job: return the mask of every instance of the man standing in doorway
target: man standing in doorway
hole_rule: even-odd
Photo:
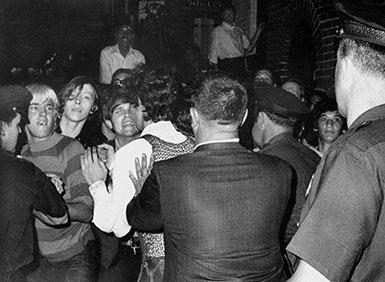
[[[247,37],[241,29],[235,25],[235,7],[229,7],[224,9],[221,15],[223,22],[213,30],[211,37],[211,44],[208,57],[211,65],[215,68],[232,74],[238,77],[246,75],[247,68],[245,62],[246,58],[244,56],[253,50],[264,27],[264,23],[259,25],[251,43],[249,41]]]
[[[106,84],[110,84],[113,73],[117,70],[121,68],[129,69],[133,69],[139,65],[145,64],[145,57],[140,51],[133,48],[132,47],[133,42],[135,37],[133,28],[129,25],[125,24],[119,24],[115,29],[115,37],[117,44],[112,46],[108,46],[104,48],[101,52],[100,57],[100,82]]]

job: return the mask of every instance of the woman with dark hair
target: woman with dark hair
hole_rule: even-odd
[[[102,121],[99,109],[99,100],[101,97],[101,93],[98,85],[91,79],[85,76],[77,76],[70,81],[62,90],[59,95],[60,103],[60,115],[61,115],[57,131],[62,134],[76,139],[81,142],[84,147],[94,146],[106,142],[107,138],[103,134],[101,130],[101,125]]]

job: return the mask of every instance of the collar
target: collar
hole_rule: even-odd
[[[115,45],[114,46],[113,52],[115,53],[117,53],[121,54],[119,48],[118,44],[117,44]],[[127,54],[127,55],[132,54],[136,53],[135,52],[135,49],[132,48],[132,46],[130,46],[130,49],[128,53]]]
[[[177,144],[184,142],[187,138],[187,137],[178,131],[176,129],[173,124],[169,121],[157,121],[159,122],[152,123],[145,127],[140,136],[148,135],[152,135],[157,137],[166,142]]]
[[[233,29],[235,26],[235,24],[231,25],[228,23],[223,21],[222,23],[223,27],[230,29]]]
[[[49,137],[46,139],[40,141],[34,142],[29,142],[27,146],[28,146],[31,152],[37,152],[46,150],[52,147],[58,143],[63,137],[64,136],[53,131],[53,134]]]
[[[385,119],[385,103],[381,105],[377,106],[368,110],[360,115],[352,124],[349,130],[355,130],[362,126],[366,125],[375,120],[381,119]]]
[[[239,143],[240,139],[238,138],[233,138],[229,139],[215,140],[214,140],[203,142],[200,143],[195,146],[194,149],[195,150],[199,147],[205,145],[211,144],[226,143]]]
[[[277,135],[270,139],[268,143],[264,144],[261,148],[261,150],[262,150],[282,140],[295,140],[295,138],[291,135],[293,134],[288,132],[284,132]]]

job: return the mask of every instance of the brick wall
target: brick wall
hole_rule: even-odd
[[[336,60],[335,49],[336,42],[335,33],[338,23],[338,17],[332,0],[262,0],[266,8],[266,26],[265,30],[266,42],[266,66],[277,72],[283,81],[288,78],[288,64],[290,53],[290,47],[292,42],[294,30],[301,24],[306,24],[312,39],[314,53],[314,67],[312,81],[323,81],[329,84],[333,84],[334,74],[334,69]],[[247,7],[250,3],[243,5]],[[314,87],[314,84],[307,86]]]

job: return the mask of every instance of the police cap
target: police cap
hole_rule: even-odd
[[[8,116],[12,111],[20,114],[24,119],[28,120],[28,109],[30,102],[32,99],[32,95],[26,88],[19,86],[10,85],[6,86],[0,87],[0,120],[2,120]]]
[[[256,105],[260,111],[265,111],[284,117],[288,117],[299,118],[304,116],[310,114],[310,109],[294,95],[280,88],[272,86],[268,84],[264,83],[260,83],[254,88]]]
[[[336,1],[336,10],[339,11],[342,22],[337,34],[341,37],[345,37],[364,41],[378,45],[385,46],[385,1],[380,1],[368,0],[364,1],[352,0],[347,1]]]

